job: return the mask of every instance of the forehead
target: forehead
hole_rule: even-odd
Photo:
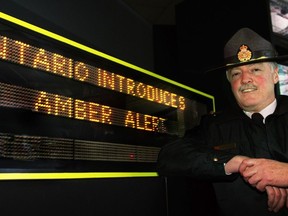
[[[262,68],[267,67],[269,66],[269,62],[261,62],[257,63],[253,63],[239,66],[230,68],[229,70],[228,68],[228,72],[230,72],[236,70],[246,69],[258,67],[258,68]]]

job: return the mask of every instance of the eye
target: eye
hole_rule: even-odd
[[[231,71],[231,73],[230,73],[232,78],[234,78],[239,77],[241,73],[239,72],[241,71]]]
[[[259,68],[254,68],[250,70],[253,72],[261,71],[261,69]]]

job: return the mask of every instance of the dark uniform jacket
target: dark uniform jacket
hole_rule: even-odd
[[[159,176],[184,176],[191,177],[196,179],[212,181],[217,199],[218,205],[221,211],[220,215],[231,216],[245,216],[288,215],[288,210],[285,206],[279,213],[268,212],[267,197],[266,192],[261,192],[247,184],[239,174],[226,175],[224,169],[224,163],[228,161],[235,155],[242,155],[259,158],[268,158],[283,162],[288,162],[288,96],[280,96],[277,100],[277,106],[274,113],[266,117],[265,125],[260,125],[254,122],[239,108],[218,114],[213,114],[203,117],[199,126],[188,132],[184,137],[166,145],[162,148],[159,154],[157,167]]]

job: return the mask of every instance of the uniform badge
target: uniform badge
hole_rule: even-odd
[[[239,51],[237,55],[240,62],[245,62],[251,59],[252,55],[252,53],[249,48],[249,47],[245,45],[241,45],[239,49]]]

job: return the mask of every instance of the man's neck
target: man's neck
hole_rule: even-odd
[[[277,101],[275,98],[274,101],[267,106],[263,109],[258,112],[264,117],[264,120],[268,115],[272,114],[275,110],[277,105]],[[250,117],[251,117],[251,116],[254,112],[247,111],[243,110],[246,115]]]

